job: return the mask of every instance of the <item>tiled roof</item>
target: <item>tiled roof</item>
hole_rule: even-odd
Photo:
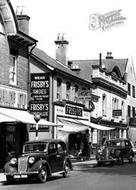
[[[49,56],[43,51],[37,48],[36,47],[33,51],[33,56],[37,57],[38,59],[43,61],[43,65],[44,63],[54,68],[67,74],[77,78],[84,81],[89,82],[91,83],[92,67],[92,65],[99,65],[99,59],[93,60],[71,60],[69,61],[73,64],[71,65],[78,65],[78,66],[80,70],[79,72],[73,71],[68,67],[57,61]],[[128,59],[102,59],[101,62],[103,63],[101,64],[105,66],[105,71],[109,73],[113,70],[115,66],[119,68],[122,77],[123,77],[126,70],[126,66],[127,66]]]
[[[32,53],[32,57],[33,56],[42,61],[43,63],[44,65],[44,63],[54,68],[55,69],[56,69],[63,72],[64,73],[65,73],[72,76],[73,77],[78,78],[80,80],[84,80],[84,82],[88,82],[91,83],[91,78],[87,78],[81,75],[80,76],[80,71],[79,73],[75,72],[74,73],[71,69],[59,62],[54,59],[46,54],[45,52],[37,48],[35,48]]]
[[[128,59],[102,59],[101,61],[103,66],[104,65],[105,67],[105,71],[109,73],[113,70],[115,66],[119,68],[122,78],[123,77],[126,70],[126,66],[127,66]],[[80,76],[82,77],[86,77],[84,78],[89,79],[91,74],[92,74],[92,65],[99,65],[99,61],[98,59],[96,60],[71,60],[72,63],[78,65],[81,70]]]

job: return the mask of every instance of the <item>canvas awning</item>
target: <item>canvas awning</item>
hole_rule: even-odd
[[[2,108],[0,108],[0,116],[1,114],[0,122],[13,122],[13,121],[25,123],[30,124],[34,124],[36,123],[34,119],[34,116],[26,111],[14,109]]]
[[[0,123],[5,122],[15,122],[16,120],[8,116],[4,115],[0,113]]]
[[[60,126],[60,125],[46,120],[44,119],[40,119],[38,123],[39,125],[50,126],[54,126],[55,127]],[[64,125],[62,124],[61,124],[62,127]]]
[[[112,130],[116,129],[112,127],[108,127],[96,124],[85,120],[79,120],[79,122],[80,122],[86,126],[88,126],[92,128],[94,128],[98,130],[109,131],[107,130]]]
[[[57,118],[57,123],[61,125],[63,125],[63,127],[58,127],[58,130],[63,131],[70,133],[82,132],[89,129],[89,127],[84,125],[84,124],[81,123],[76,120],[72,119],[62,118]]]

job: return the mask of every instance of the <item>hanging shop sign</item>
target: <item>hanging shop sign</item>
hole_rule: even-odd
[[[49,74],[43,73],[38,73],[34,74],[31,74],[31,98],[35,101],[46,101],[49,97]]]
[[[31,76],[31,96],[30,109],[31,113],[35,115],[40,115],[42,119],[43,118],[46,118],[48,121],[49,113],[49,73],[32,73]]]

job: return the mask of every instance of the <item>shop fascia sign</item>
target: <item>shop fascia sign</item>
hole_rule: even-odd
[[[114,118],[115,117],[118,116],[116,117],[121,116],[122,116],[122,110],[120,109],[116,109],[112,111],[114,112],[112,113]]]
[[[18,89],[10,88],[2,86],[0,88],[0,106],[9,107],[15,108],[26,109],[27,107],[27,93],[23,91],[20,90],[20,92]]]

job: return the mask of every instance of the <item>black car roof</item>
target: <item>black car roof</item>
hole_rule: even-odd
[[[25,144],[34,143],[48,143],[52,142],[56,143],[61,142],[65,142],[59,139],[41,139],[39,140],[33,140],[25,142]]]
[[[114,139],[106,140],[106,142],[115,141],[121,141],[130,140],[128,139],[123,139],[119,138],[121,139]]]

